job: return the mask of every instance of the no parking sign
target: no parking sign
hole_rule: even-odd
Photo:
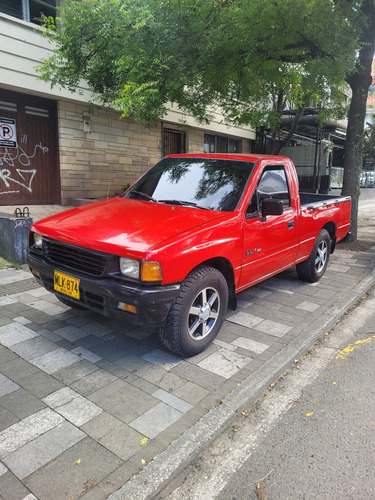
[[[0,118],[0,146],[9,147],[17,147],[16,128],[16,124],[15,120],[7,118]]]

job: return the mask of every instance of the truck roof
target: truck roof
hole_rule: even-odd
[[[177,157],[200,158],[227,159],[243,161],[248,161],[255,162],[264,159],[277,161],[289,159],[287,157],[279,155],[254,154],[250,153],[249,154],[237,153],[195,153],[193,154],[186,153],[182,154],[170,154],[165,157]]]

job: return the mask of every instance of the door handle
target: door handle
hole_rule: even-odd
[[[295,221],[293,219],[292,221],[288,221],[288,229],[290,229],[294,228]]]

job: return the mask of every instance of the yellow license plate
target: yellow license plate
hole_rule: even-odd
[[[54,290],[78,300],[80,299],[80,293],[79,288],[80,280],[78,279],[57,271],[54,271]]]

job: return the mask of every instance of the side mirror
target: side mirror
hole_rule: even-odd
[[[269,198],[265,198],[267,199],[263,200],[262,207],[262,220],[265,220],[267,216],[272,215],[282,215],[283,213],[283,204],[282,200]]]

